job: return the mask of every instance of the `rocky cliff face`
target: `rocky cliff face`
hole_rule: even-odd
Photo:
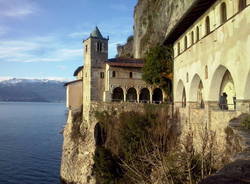
[[[145,54],[148,49],[158,44],[162,44],[166,35],[167,35],[184,14],[191,6],[196,0],[139,0],[135,8],[134,15],[134,56],[137,58],[142,58]]]
[[[130,36],[129,38],[128,36],[127,43],[123,45],[118,45],[117,48],[117,57],[121,57],[132,58],[134,57],[134,50],[133,48],[134,44],[134,40],[133,36]]]

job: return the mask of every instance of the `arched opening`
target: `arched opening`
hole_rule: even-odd
[[[238,8],[239,6],[239,11],[241,11],[245,8],[246,8],[247,5],[246,0],[239,0],[239,2],[238,0],[239,4]]]
[[[105,144],[107,136],[106,133],[103,123],[97,123],[95,126],[94,131],[94,135],[96,146],[101,146]]]
[[[225,23],[227,20],[227,7],[225,2],[223,2],[220,7],[221,11],[220,9],[221,19],[221,24]]]
[[[142,103],[149,103],[150,101],[150,93],[148,89],[147,88],[143,88],[140,92],[139,101]]]
[[[113,102],[120,102],[124,100],[124,96],[123,89],[119,87],[118,87],[113,90],[112,99]]]
[[[129,88],[126,95],[126,100],[129,102],[136,102],[137,100],[137,92],[135,88]]]
[[[178,80],[180,81],[178,82],[176,90],[174,94],[174,101],[177,102],[181,102],[182,100],[182,94],[184,87],[185,89],[184,84],[182,80]]]
[[[184,48],[187,49],[188,45],[187,36],[185,36],[184,41]]]
[[[221,65],[216,70],[213,75],[210,87],[209,97],[209,101],[214,101],[218,102],[220,109],[225,110],[234,110],[236,107],[236,93],[234,85],[234,81],[230,72],[227,68]]]
[[[220,89],[220,98],[219,102],[220,104],[220,108],[223,110],[236,110],[236,93],[234,85],[234,82],[232,77],[229,71],[227,70],[224,75],[222,81]]]
[[[159,104],[163,102],[163,94],[161,89],[160,88],[156,88],[155,90],[154,88],[153,95],[153,103]]]
[[[210,19],[208,15],[206,18],[205,24],[206,28],[205,26],[206,30],[206,34],[207,36],[210,32]]]
[[[199,27],[197,25],[196,30],[196,42],[198,42],[200,38]]]
[[[197,106],[196,107],[200,108],[204,108],[203,90],[203,84],[201,78],[196,74],[193,78],[191,83],[190,90],[190,101],[192,102],[196,102]]]

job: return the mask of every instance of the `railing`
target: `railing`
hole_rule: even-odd
[[[229,111],[235,111],[236,109],[236,103],[234,104],[217,104],[219,105],[212,108],[212,109],[216,110]]]
[[[149,100],[139,100],[139,102],[136,100],[129,100],[125,101],[121,99],[112,99],[112,102],[122,102],[137,103],[146,103],[144,104],[148,103],[147,104],[151,103]],[[152,105],[153,104],[161,104],[164,102],[162,101],[152,101]]]

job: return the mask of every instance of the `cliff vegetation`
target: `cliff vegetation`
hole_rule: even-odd
[[[95,132],[96,149],[94,159],[93,173],[99,184],[123,184],[127,183],[136,184],[194,184],[209,175],[215,172],[223,163],[218,161],[224,156],[217,154],[216,149],[215,135],[205,127],[203,132],[200,136],[202,141],[202,147],[200,151],[196,150],[193,142],[194,136],[191,130],[185,135],[183,140],[180,139],[180,129],[177,116],[172,117],[166,114],[168,106],[160,107],[146,105],[144,112],[124,112],[117,114],[115,112],[97,112],[96,116],[99,122],[96,127]]]

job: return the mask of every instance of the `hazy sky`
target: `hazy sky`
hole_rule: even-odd
[[[72,78],[72,74],[77,67],[83,64],[82,47],[82,40],[87,38],[97,24],[105,38],[108,34],[110,38],[109,45],[109,57],[114,57],[116,53],[116,45],[119,43],[124,43],[129,35],[133,33],[133,11],[137,0],[0,0],[0,77],[35,78],[49,78],[53,77],[68,78]]]

